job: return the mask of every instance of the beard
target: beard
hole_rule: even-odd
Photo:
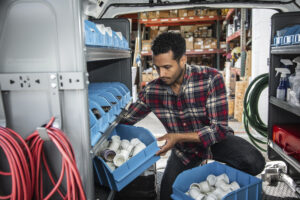
[[[180,66],[179,69],[176,73],[175,73],[173,77],[162,77],[161,79],[164,83],[165,84],[169,86],[173,85],[173,84],[179,80],[184,73],[184,68],[183,70]]]

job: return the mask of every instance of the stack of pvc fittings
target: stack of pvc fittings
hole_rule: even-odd
[[[141,151],[146,148],[146,145],[137,138],[130,139],[132,140],[130,141],[125,139],[121,140],[119,136],[115,135],[111,137],[111,141],[107,142],[108,146],[106,149],[100,152],[100,156],[105,160],[107,165],[109,166],[112,171],[116,169],[115,168],[119,167],[128,160],[132,157],[136,155]]]
[[[207,176],[206,180],[199,183],[192,183],[189,188],[188,192],[186,194],[196,200],[220,200],[227,195],[227,194],[240,188],[239,184],[235,181],[234,181],[230,183],[228,177],[225,173],[218,176],[211,174]]]

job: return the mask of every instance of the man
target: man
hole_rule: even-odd
[[[165,154],[168,150],[172,149],[162,180],[161,187],[160,199],[163,200],[171,199],[172,189],[172,185],[178,174],[185,170],[198,166],[203,161],[209,158],[226,163],[230,166],[244,171],[253,175],[260,173],[264,169],[265,161],[260,152],[249,143],[241,138],[233,135],[233,131],[228,125],[228,109],[225,86],[222,76],[218,71],[212,68],[200,66],[191,66],[187,64],[187,58],[185,54],[186,49],[185,40],[177,33],[163,33],[155,39],[152,46],[153,58],[153,63],[159,73],[159,78],[149,83],[145,86],[144,90],[139,93],[139,99],[132,105],[123,120],[124,123],[133,124],[143,118],[151,111],[157,116],[167,130],[167,134],[157,139],[167,141],[156,154],[161,155]]]

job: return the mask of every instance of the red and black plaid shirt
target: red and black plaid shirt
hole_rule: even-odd
[[[162,123],[166,129],[168,133],[177,133],[198,132],[201,143],[193,143],[189,142],[176,144],[174,148],[176,155],[181,159],[184,164],[188,164],[192,160],[201,160],[210,158],[210,152],[209,147],[225,138],[229,134],[233,134],[233,130],[228,125],[228,107],[226,95],[226,91],[222,75],[216,70],[212,68],[200,66],[194,66],[186,65],[184,78],[180,93],[176,95],[169,86],[165,85],[159,78],[151,82],[145,86],[144,90],[140,92],[137,102],[131,105],[128,112],[121,123],[134,124],[143,118],[152,111]]]

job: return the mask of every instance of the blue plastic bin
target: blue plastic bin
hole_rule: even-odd
[[[101,107],[100,103],[98,103],[92,100],[89,100],[89,110],[90,124],[91,142],[91,146],[94,146],[108,127],[109,125],[109,114],[105,113]],[[99,112],[101,116],[100,120],[99,118],[98,120],[91,110],[94,108],[96,108]]]
[[[97,35],[97,29],[94,23],[90,21],[86,20],[85,21],[85,41],[86,45],[90,45],[94,46],[96,45]]]
[[[108,187],[112,190],[117,191],[121,190],[143,172],[156,162],[160,157],[154,154],[159,150],[156,140],[152,134],[148,130],[144,128],[120,124],[116,127],[112,133],[112,135],[119,135],[122,139],[126,139],[130,140],[133,138],[137,138],[141,140],[146,146],[146,148],[130,159],[125,163],[118,168],[113,171],[107,166],[104,160],[100,157],[95,157],[93,161],[95,170],[98,177],[100,183]]]
[[[262,200],[262,183],[261,179],[255,177],[243,172],[225,165],[218,162],[213,162],[202,166],[198,167],[185,171],[178,175],[173,185],[173,194],[171,195],[172,199],[177,200],[194,200],[184,193],[188,191],[189,187],[192,183],[204,181],[209,174],[213,174],[216,176],[226,173],[228,175],[230,182],[234,181],[238,182],[241,188],[226,195],[222,200]]]
[[[105,26],[102,24],[96,24],[96,27],[99,33],[99,38],[98,36],[97,40],[98,38],[97,45],[102,46],[107,46],[108,42],[108,35],[105,29]]]
[[[88,98],[91,100],[95,102],[100,106],[103,111],[105,113],[104,116],[107,116],[107,119],[109,123],[112,123],[116,118],[116,114],[115,116],[116,110],[116,108],[108,102],[108,100],[102,96],[94,94],[90,94],[89,93]],[[107,112],[103,110],[105,109],[102,109],[102,107],[104,107],[105,106],[109,106],[110,108],[111,109]]]

